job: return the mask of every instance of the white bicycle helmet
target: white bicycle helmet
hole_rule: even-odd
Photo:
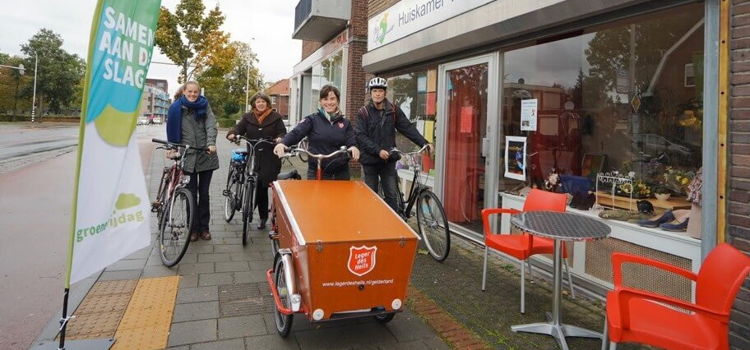
[[[381,77],[374,77],[369,81],[368,85],[368,89],[371,90],[374,88],[378,88],[387,89],[387,80]]]

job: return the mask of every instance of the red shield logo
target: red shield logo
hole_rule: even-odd
[[[376,256],[377,246],[369,247],[362,245],[364,246],[357,247],[351,246],[349,249],[350,252],[347,266],[350,272],[358,276],[362,276],[372,271],[376,264]]]

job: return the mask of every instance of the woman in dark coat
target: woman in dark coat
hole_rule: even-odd
[[[282,116],[271,108],[271,99],[263,93],[257,93],[250,100],[252,111],[244,114],[238,124],[227,133],[227,139],[233,141],[236,135],[242,135],[249,139],[265,139],[277,143],[286,133],[286,128],[283,122]],[[268,185],[277,178],[281,168],[281,160],[273,154],[273,146],[266,144],[257,145],[256,154],[255,170],[259,179],[256,190],[256,205],[258,209],[260,221],[256,229],[264,229],[268,216]]]

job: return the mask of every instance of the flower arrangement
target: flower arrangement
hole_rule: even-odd
[[[631,196],[631,193],[633,198],[647,198],[651,197],[652,193],[651,186],[647,183],[641,180],[636,180],[631,183],[625,183],[618,185],[617,190],[617,194],[625,196]]]
[[[664,175],[664,186],[673,192],[677,194],[683,194],[687,192],[687,187],[695,176],[695,173],[692,171],[682,169],[678,169],[671,167],[666,167]]]

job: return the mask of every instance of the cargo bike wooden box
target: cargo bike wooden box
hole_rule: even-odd
[[[344,318],[372,316],[382,322],[389,322],[396,313],[402,311],[419,237],[380,197],[361,181],[302,181],[286,180],[273,182],[273,226],[270,234],[276,254],[273,269],[267,270],[267,279],[275,301],[275,321],[280,335],[285,336],[290,332],[294,313],[303,313],[311,323]]]

